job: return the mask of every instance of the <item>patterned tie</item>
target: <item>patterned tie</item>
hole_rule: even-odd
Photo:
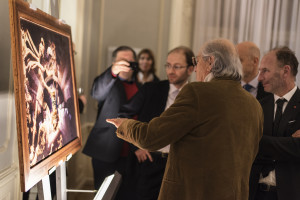
[[[286,100],[287,99],[282,98],[284,99],[279,99],[276,101],[277,107],[275,115],[275,118],[273,124],[273,135],[276,136],[277,136],[278,132],[278,130],[280,122],[282,115],[282,111],[283,105]]]
[[[245,84],[243,87],[246,91],[250,92],[250,90],[254,87],[249,84]]]

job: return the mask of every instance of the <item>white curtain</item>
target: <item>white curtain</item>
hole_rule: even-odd
[[[298,59],[300,61],[300,0],[208,0],[196,0],[193,48],[197,54],[202,44],[208,40],[218,38],[226,38],[230,40],[235,44],[244,41],[252,41],[258,45],[263,56],[268,50],[278,46],[287,46],[295,52]],[[300,87],[300,73],[297,74],[297,83]]]

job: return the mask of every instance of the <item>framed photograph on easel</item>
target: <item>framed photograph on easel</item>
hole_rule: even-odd
[[[71,28],[57,19],[47,14],[40,10],[31,9],[29,4],[22,1],[10,0],[9,4],[10,8],[10,17],[12,56],[14,77],[14,84],[18,139],[21,186],[22,191],[27,191],[39,181],[61,162],[66,160],[68,155],[74,154],[81,146],[81,136],[79,118],[78,98],[76,90],[75,71],[72,47]]]

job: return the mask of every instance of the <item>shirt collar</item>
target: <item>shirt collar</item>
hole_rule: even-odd
[[[139,71],[137,75],[138,78],[141,83],[142,81],[143,85],[145,82],[149,82],[153,81],[154,77],[154,75],[152,73],[150,74],[149,75],[145,81],[143,81],[144,75],[143,73]]]
[[[258,75],[247,84],[251,85],[253,88],[257,88],[258,86]],[[247,85],[245,84],[247,83],[242,80],[241,82],[242,86]]]
[[[277,96],[279,95],[274,94],[274,98],[275,102],[274,100],[275,103],[279,98],[283,98],[287,100],[288,103],[296,91],[297,90],[297,86],[295,84],[294,88],[287,93],[282,97]]]
[[[170,86],[169,93],[172,93],[176,90],[178,90],[175,86],[175,85],[170,83],[169,86]],[[183,87],[179,88],[179,91],[189,82],[187,81],[181,86]]]

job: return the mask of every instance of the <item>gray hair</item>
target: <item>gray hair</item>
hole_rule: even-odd
[[[218,78],[225,77],[238,81],[240,81],[242,77],[242,65],[234,45],[228,40],[224,39],[218,39],[207,42],[202,49],[202,56],[205,61],[209,56],[215,57],[214,58],[214,63],[212,63],[212,67],[211,71],[205,78],[205,82],[209,81],[214,78]]]

